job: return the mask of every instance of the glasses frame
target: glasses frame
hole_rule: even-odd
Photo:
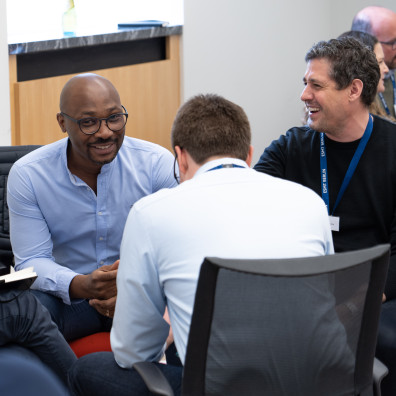
[[[177,175],[176,171],[177,155],[176,153],[175,156],[173,168],[173,174],[175,179],[178,185],[179,183],[180,185],[180,175]]]
[[[89,117],[85,117],[80,119],[76,119],[63,112],[60,112],[61,115],[64,116],[74,122],[77,123],[81,132],[86,135],[93,135],[97,133],[100,130],[102,121],[105,121],[106,127],[113,132],[118,132],[122,130],[125,126],[127,122],[129,114],[123,105],[120,106],[124,109],[124,113],[115,113],[105,118]],[[95,119],[99,121],[99,125],[97,130],[94,132],[88,133],[83,131],[81,126],[81,122],[88,119]],[[110,128],[107,121],[112,117],[115,115],[123,115],[127,118],[125,118],[125,123],[120,129],[116,130]]]
[[[388,45],[392,47],[392,50],[396,50],[396,39],[392,39],[394,40],[386,42],[380,41],[381,45],[382,44]]]

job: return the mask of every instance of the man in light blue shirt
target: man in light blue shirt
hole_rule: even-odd
[[[123,229],[129,210],[137,200],[165,187],[172,187],[176,184],[173,175],[173,157],[170,152],[155,144],[125,136],[125,127],[128,116],[127,110],[123,107],[117,89],[106,79],[96,74],[82,74],[74,77],[68,81],[62,91],[60,99],[60,112],[56,115],[61,129],[69,137],[38,149],[16,162],[10,172],[8,182],[8,203],[10,215],[10,236],[17,270],[32,266],[39,276],[33,287],[38,298],[49,310],[53,319],[68,341],[96,332],[110,329],[117,292],[115,281],[118,265],[119,252]]]
[[[232,258],[279,258],[313,256],[333,253],[332,237],[325,204],[316,193],[300,185],[262,174],[250,169],[253,149],[250,145],[251,136],[249,122],[243,110],[232,102],[215,95],[200,95],[186,102],[179,110],[172,128],[172,145],[177,155],[182,184],[174,189],[165,189],[136,203],[128,216],[121,246],[120,266],[117,278],[118,295],[111,337],[112,352],[92,354],[79,359],[72,367],[69,378],[76,395],[149,395],[148,390],[132,366],[137,361],[158,361],[163,354],[169,331],[169,325],[163,318],[165,308],[168,308],[175,344],[183,364],[200,267],[205,256]],[[180,394],[182,368],[170,365],[157,364],[169,380],[176,395]]]

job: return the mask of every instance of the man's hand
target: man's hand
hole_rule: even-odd
[[[111,265],[105,265],[98,269],[87,275],[79,275],[75,276],[70,284],[69,293],[71,298],[83,298],[88,299],[109,300],[117,295],[116,280],[119,262],[119,259]]]
[[[115,307],[116,301],[117,296],[115,296],[105,300],[93,299],[89,300],[89,304],[94,308],[101,314],[108,317],[113,318],[114,316]]]

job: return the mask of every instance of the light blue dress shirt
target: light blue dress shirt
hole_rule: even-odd
[[[39,276],[32,287],[39,290],[51,293],[59,297],[66,303],[70,303],[69,290],[70,282],[76,274],[87,274],[106,264],[111,264],[119,258],[119,251],[124,225],[131,207],[139,199],[165,187],[173,187],[176,183],[173,176],[173,162],[174,158],[170,152],[158,145],[126,136],[116,157],[111,163],[103,165],[97,180],[97,194],[84,182],[70,172],[67,166],[67,152],[68,137],[38,149],[18,160],[11,169],[8,180],[8,202],[10,217],[10,233],[17,271],[32,265]]]
[[[137,361],[154,361],[160,359],[169,328],[163,317],[165,307],[168,307],[175,343],[181,359],[184,363],[187,342],[197,282],[201,264],[205,256],[232,258],[278,258],[314,256],[334,253],[332,238],[326,207],[321,197],[306,187],[249,169],[245,162],[230,158],[224,158],[206,163],[200,167],[192,179],[173,189],[166,189],[142,199],[135,204],[127,219],[121,246],[121,258],[117,278],[117,300],[111,335],[111,345],[117,363],[122,367],[130,367]],[[233,164],[241,167],[216,169],[221,164]]]

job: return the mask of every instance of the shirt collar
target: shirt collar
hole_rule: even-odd
[[[228,164],[232,164],[244,167],[244,168],[248,168],[248,166],[245,161],[239,159],[224,157],[226,158],[221,158],[217,159],[207,162],[200,167],[195,174],[194,177],[198,175],[206,172],[215,167],[222,165]]]

